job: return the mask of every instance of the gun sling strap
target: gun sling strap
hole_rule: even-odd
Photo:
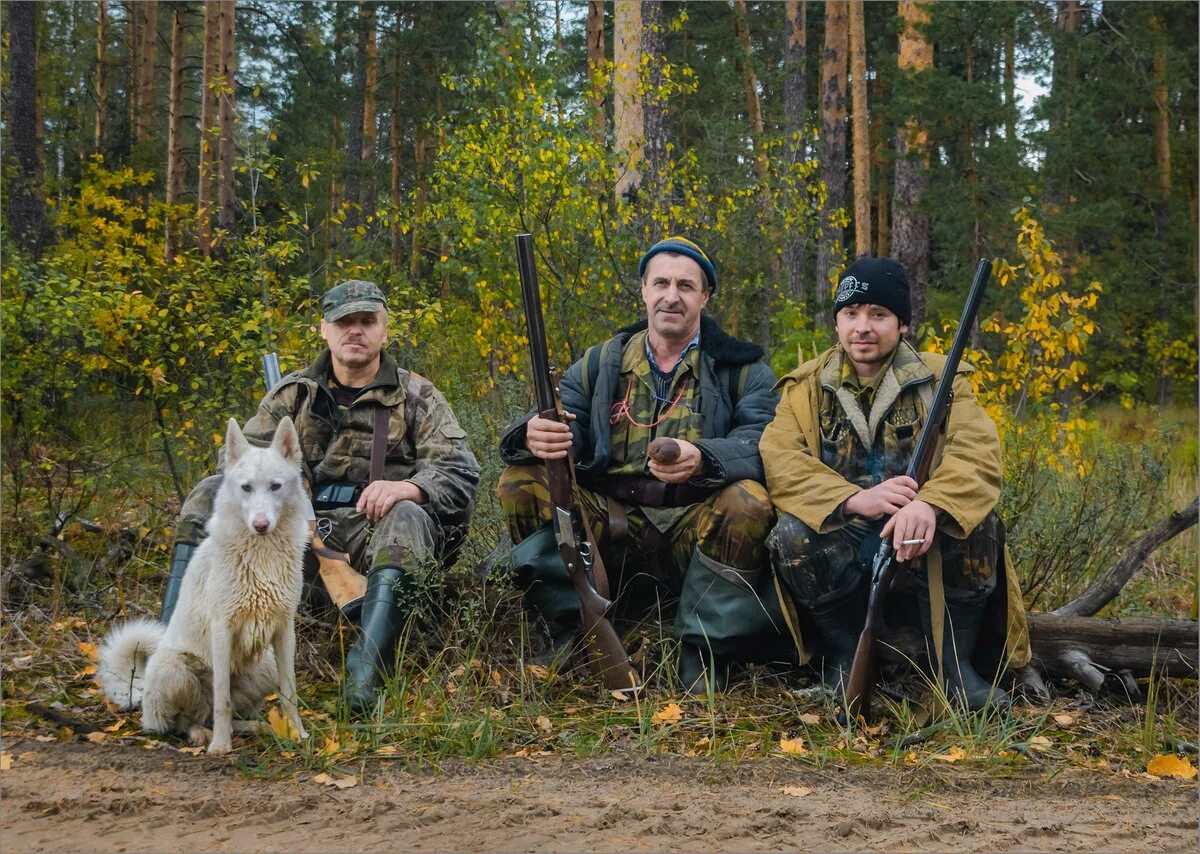
[[[368,484],[383,478],[384,466],[390,414],[390,409],[383,405],[376,405],[374,412],[373,429]]]

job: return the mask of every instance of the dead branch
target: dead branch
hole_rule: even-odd
[[[1173,512],[1170,516],[1154,525],[1127,547],[1117,561],[1076,598],[1052,612],[1057,617],[1091,617],[1114,598],[1137,570],[1155,550],[1183,531],[1197,524],[1200,513],[1200,495],[1187,508]]]

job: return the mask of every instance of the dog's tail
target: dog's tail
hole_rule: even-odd
[[[163,623],[143,617],[123,624],[113,629],[100,646],[97,679],[105,696],[123,710],[133,709],[141,704],[143,692],[143,680],[147,661],[157,648],[166,628]]]

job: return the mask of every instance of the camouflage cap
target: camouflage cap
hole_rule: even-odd
[[[376,312],[386,310],[386,302],[383,294],[375,283],[363,280],[349,280],[335,286],[326,293],[322,301],[323,319],[328,323],[350,314],[361,312]]]

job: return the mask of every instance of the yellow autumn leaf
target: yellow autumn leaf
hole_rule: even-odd
[[[967,752],[962,748],[958,746],[953,746],[947,753],[935,755],[930,758],[950,763],[959,761],[967,757]]]
[[[194,747],[185,747],[179,748],[179,752],[181,752],[193,756],[198,756],[205,753],[205,747],[196,746]]]
[[[281,713],[277,707],[272,706],[269,710],[267,716],[268,723],[273,733],[280,739],[292,741],[296,740],[298,736],[298,732],[288,717]]]
[[[543,681],[548,679],[550,675],[549,669],[544,666],[536,664],[526,664],[525,670],[532,678]]]
[[[815,789],[805,786],[789,786],[787,787],[782,787],[780,791],[784,794],[796,797],[804,797],[813,793]]]
[[[612,698],[620,702],[626,702],[630,700],[630,694],[627,693],[621,690],[612,690],[610,693]]]
[[[396,755],[399,749],[394,745],[387,745],[380,748],[375,751],[375,755],[386,756]]]
[[[798,736],[791,739],[781,737],[779,744],[780,750],[785,754],[802,756],[808,752],[804,745],[804,739]]]
[[[1053,716],[1054,721],[1061,726],[1070,726],[1076,721],[1077,717],[1075,714],[1069,713],[1061,713]]]
[[[96,674],[97,670],[97,664],[89,664],[83,668],[80,672],[79,676],[91,676]]]
[[[98,652],[96,644],[89,642],[79,642],[76,644],[78,649],[82,652],[92,661],[98,661]]]
[[[1149,761],[1146,769],[1147,773],[1157,777],[1169,776],[1185,779],[1192,779],[1197,777],[1197,769],[1187,759],[1181,758],[1173,754],[1156,755]]]
[[[1047,736],[1038,736],[1030,737],[1029,744],[1032,749],[1040,751],[1044,751],[1052,746],[1052,742]]]
[[[657,725],[678,723],[682,717],[682,711],[680,707],[677,703],[671,703],[652,715],[651,723]]]
[[[5,751],[5,752],[0,753],[0,771],[6,771],[11,769],[13,764],[13,758],[10,752]]]
[[[94,743],[101,743],[106,739],[107,735],[104,731],[90,732],[86,736],[87,741]]]
[[[323,772],[313,776],[312,781],[322,785],[333,786],[339,789],[344,789],[353,787],[358,784],[358,779],[352,776],[334,776]]]
[[[799,716],[799,720],[806,725],[814,725],[819,723],[821,719],[820,715],[813,713],[804,713]]]
[[[330,756],[337,754],[341,747],[340,743],[336,738],[326,737],[321,753],[325,755]]]

